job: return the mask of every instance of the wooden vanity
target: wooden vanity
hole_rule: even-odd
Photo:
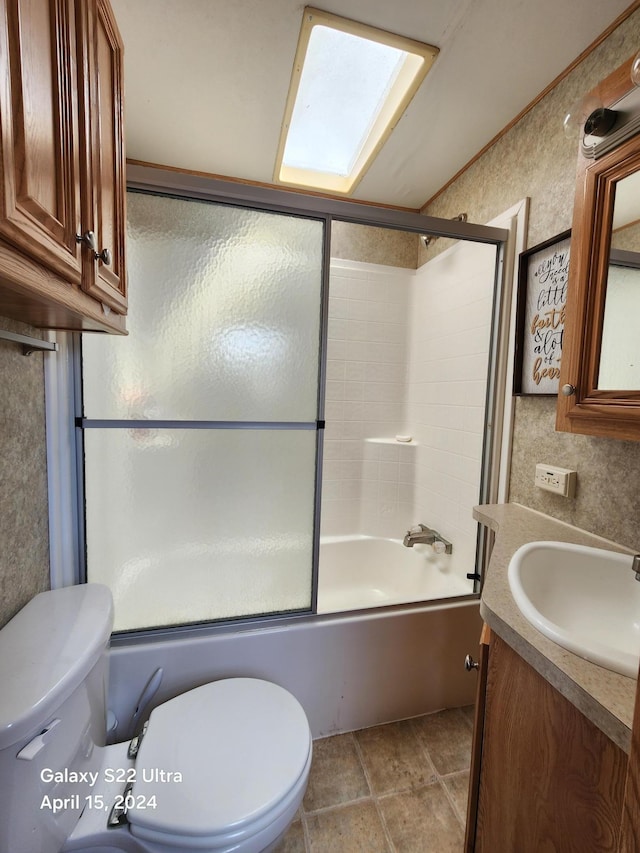
[[[480,645],[477,697],[465,847],[466,853],[538,853],[544,851],[592,853],[640,850],[639,774],[640,752],[640,712],[632,726],[637,681],[586,662],[547,639],[523,618],[510,594],[506,572],[512,553],[526,541],[547,540],[568,541],[627,552],[624,548],[515,504],[477,508],[474,516],[497,534],[480,608],[485,624]]]

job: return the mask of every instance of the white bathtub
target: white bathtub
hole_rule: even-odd
[[[116,641],[111,649],[109,703],[118,720],[117,739],[129,737],[130,721],[142,689],[159,666],[163,668],[163,681],[149,708],[190,688],[215,679],[236,676],[260,677],[276,682],[292,692],[305,708],[314,737],[354,730],[473,702],[477,678],[464,670],[464,655],[477,652],[481,623],[478,600],[433,601],[471,592],[470,585],[445,570],[451,558],[436,557],[428,546],[404,547],[400,541],[357,537],[323,540],[320,572],[320,615],[223,630],[194,629],[175,636]],[[416,605],[362,610],[377,605],[417,601]],[[329,616],[329,611],[353,611]]]
[[[409,549],[399,540],[357,535],[347,536],[322,537],[320,545],[318,599],[318,613],[332,613],[388,605],[444,599],[473,593],[473,583],[451,572],[451,556],[435,554],[431,546],[418,544]]]

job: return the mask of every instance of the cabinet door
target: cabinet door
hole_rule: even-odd
[[[91,251],[84,251],[83,289],[107,307],[126,314],[125,245],[125,178],[123,128],[123,44],[109,4],[104,0],[84,0],[78,3],[79,30],[84,34],[79,47],[81,110],[81,132],[86,142],[83,159],[88,179],[82,193],[83,220],[91,224],[86,227],[94,232],[96,251],[103,256],[96,259]]]
[[[33,259],[56,271],[68,281],[79,283],[81,276],[81,254],[75,236],[80,225],[79,187],[78,124],[76,96],[75,41],[72,0],[0,0],[0,158],[2,166],[0,185],[0,237]]]
[[[469,783],[469,788],[465,834],[464,853],[474,853],[475,849],[478,804],[481,766],[487,679],[491,637],[491,632],[488,625],[484,624],[480,638],[478,672],[474,721],[474,726]]]
[[[496,635],[492,635],[487,682],[475,853],[539,853],[543,851],[562,851],[566,853],[614,853],[618,848],[627,758],[623,752]]]

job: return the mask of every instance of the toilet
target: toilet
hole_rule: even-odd
[[[250,853],[273,850],[295,817],[306,789],[312,754],[311,734],[305,713],[295,697],[278,685],[256,678],[229,678],[196,687],[154,708],[138,739],[106,746],[106,696],[109,640],[113,621],[113,605],[109,588],[95,583],[40,593],[0,631],[0,850],[18,853]]]

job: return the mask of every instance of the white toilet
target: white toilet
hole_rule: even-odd
[[[311,734],[303,709],[291,694],[273,683],[251,678],[226,679],[197,687],[155,708],[136,747],[136,741],[105,746],[108,646],[113,617],[111,593],[105,586],[87,584],[39,594],[0,631],[0,851],[7,853],[188,853],[195,850],[205,853],[256,853],[274,848],[293,820],[306,789],[312,754]]]

